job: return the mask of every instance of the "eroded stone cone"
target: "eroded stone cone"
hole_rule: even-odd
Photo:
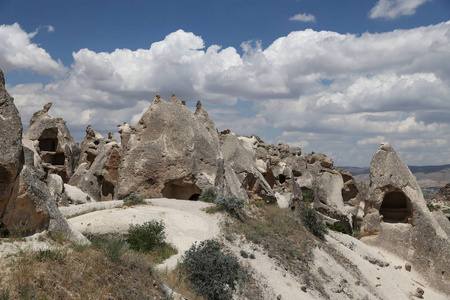
[[[30,120],[30,124],[25,134],[24,138],[30,140],[41,158],[41,162],[47,174],[58,174],[67,183],[75,170],[75,166],[80,153],[80,149],[78,145],[74,140],[69,131],[64,120],[60,118],[54,118],[47,113],[52,105],[48,102],[43,109],[35,113]]]
[[[2,71],[0,71],[0,193],[0,226],[11,234],[18,233],[26,235],[45,230],[62,233],[72,240],[82,243],[88,243],[87,239],[71,226],[59,211],[53,198],[48,189],[34,171],[39,169],[39,162],[34,162],[34,151],[22,146],[22,126],[20,116],[11,98],[4,88],[4,79]]]
[[[373,158],[370,167],[370,176],[371,180],[368,197],[365,204],[365,213],[361,229],[362,242],[384,248],[404,258],[412,263],[416,271],[422,274],[434,287],[443,291],[448,290],[448,283],[450,279],[450,246],[449,237],[446,232],[441,226],[450,226],[450,223],[440,225],[435,219],[427,207],[420,188],[416,179],[412,174],[407,166],[400,158],[389,143],[383,143]]]

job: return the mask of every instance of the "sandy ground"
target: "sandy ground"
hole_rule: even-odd
[[[150,205],[141,205],[132,207],[114,208],[124,202],[120,201],[114,201],[91,203],[73,206],[61,209],[65,215],[72,215],[95,209],[102,209],[68,219],[74,227],[84,234],[94,233],[98,234],[117,233],[121,234],[126,233],[129,228],[130,224],[140,224],[152,220],[161,220],[165,223],[166,241],[178,248],[178,254],[165,261],[165,263],[158,268],[174,268],[178,260],[185,251],[189,249],[194,242],[214,238],[219,234],[220,230],[219,226],[220,214],[206,214],[202,209],[212,205],[204,202],[160,198],[149,200]]]
[[[305,278],[295,277],[286,270],[274,259],[268,257],[268,253],[258,246],[246,242],[241,239],[231,243],[224,239],[220,231],[220,214],[207,214],[201,210],[211,204],[200,202],[160,198],[148,200],[152,205],[144,205],[127,208],[116,208],[122,201],[100,202],[61,208],[64,215],[85,214],[68,219],[81,233],[125,233],[131,224],[141,224],[152,219],[163,220],[166,226],[167,241],[178,248],[179,254],[166,261],[158,268],[173,268],[180,257],[194,242],[219,237],[241,262],[250,269],[263,291],[266,299],[275,299],[279,295],[284,299],[323,299],[318,291],[308,288],[305,293],[300,288],[306,285]],[[323,249],[314,248],[314,262],[310,269],[321,282],[331,299],[386,299],[399,300],[420,299],[412,296],[418,287],[422,288],[425,292],[423,299],[438,300],[449,300],[449,296],[437,292],[429,287],[425,280],[412,268],[411,273],[405,270],[406,261],[383,250],[369,246],[350,236],[331,231],[327,236],[327,241],[342,258],[338,260]],[[255,259],[245,259],[240,256],[240,249],[255,254]],[[368,260],[376,260],[387,267],[372,263]],[[401,265],[402,269],[394,268]],[[98,208],[98,211],[88,212]]]
[[[307,288],[305,293],[301,288],[306,285],[305,278],[295,277],[286,270],[262,248],[239,239],[232,243],[225,240],[220,230],[221,214],[207,214],[202,210],[210,205],[204,202],[169,199],[148,199],[151,204],[132,207],[118,208],[122,201],[98,202],[59,208],[65,216],[79,215],[69,219],[72,225],[84,234],[92,233],[103,234],[109,233],[122,234],[127,232],[130,224],[141,224],[150,220],[163,220],[166,226],[167,241],[178,248],[179,254],[167,260],[159,268],[173,268],[180,257],[194,242],[219,237],[241,262],[249,268],[264,293],[264,299],[276,299],[279,294],[283,300],[308,299],[323,299],[317,290]],[[322,248],[314,248],[314,262],[311,266],[311,271],[321,282],[330,299],[383,299],[401,300],[420,299],[413,296],[419,286],[425,291],[423,299],[438,300],[449,300],[450,296],[439,293],[429,287],[426,281],[413,268],[410,272],[405,269],[406,261],[384,250],[369,246],[350,236],[335,232],[331,232],[326,236],[328,244],[332,246],[337,255],[331,255]],[[20,249],[36,250],[50,247],[48,243],[40,241],[39,234],[27,238],[25,242],[0,242],[0,258],[4,258]],[[255,259],[240,257],[240,249],[255,254]]]

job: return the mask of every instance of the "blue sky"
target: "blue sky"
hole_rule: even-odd
[[[20,111],[25,125],[33,113],[50,100],[54,103],[51,114],[65,119],[74,137],[79,141],[83,138],[85,127],[90,124],[104,134],[116,130],[116,125],[126,121],[134,125],[157,92],[168,100],[173,92],[192,107],[200,98],[220,130],[229,128],[237,134],[248,135],[255,133],[269,143],[285,142],[301,147],[306,152],[323,152],[333,158],[336,165],[368,165],[380,142],[388,140],[408,163],[414,165],[450,163],[450,63],[450,15],[450,2],[446,0],[384,0],[214,1],[66,1],[0,0],[0,67],[5,73],[9,91]]]

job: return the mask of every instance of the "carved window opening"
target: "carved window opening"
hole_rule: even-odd
[[[56,152],[57,146],[58,146],[57,131],[56,131],[52,129],[47,129],[42,132],[41,137],[37,140],[39,140],[39,147],[41,151]]]
[[[385,194],[383,201],[380,208],[380,215],[383,215],[383,221],[389,223],[408,223],[408,219],[413,218],[412,209],[410,201],[403,192],[399,191],[393,191]]]

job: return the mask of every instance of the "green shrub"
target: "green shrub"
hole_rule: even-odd
[[[165,224],[161,221],[152,220],[141,225],[130,225],[128,232],[128,240],[131,249],[142,252],[149,252],[158,247],[164,246],[166,237],[165,232]]]
[[[200,201],[211,203],[214,203],[217,197],[217,195],[213,187],[209,187],[205,189],[204,189],[201,194],[199,198]]]
[[[211,240],[205,240],[198,244],[194,244],[183,256],[183,261],[180,266],[186,271],[188,280],[191,282],[193,288],[199,295],[204,297],[209,300],[227,300],[232,299],[232,295],[236,288],[237,283],[245,278],[245,274],[236,258],[232,256],[225,254],[220,251],[220,245],[217,241]]]
[[[308,204],[312,202],[313,202],[314,198],[314,190],[312,189],[307,189],[302,192],[303,203],[304,201],[307,205]]]
[[[309,231],[311,231],[313,234],[321,239],[324,239],[327,228],[322,219],[316,212],[313,208],[306,208],[300,211],[301,217],[303,223]]]
[[[134,194],[130,194],[129,196],[124,199],[123,200],[124,204],[123,205],[127,206],[131,206],[141,204],[145,204],[145,199],[143,196],[139,196]]]
[[[334,231],[339,232],[346,234],[350,234],[349,230],[344,226],[341,224],[337,222],[333,224],[326,224],[329,229]]]
[[[244,258],[248,258],[249,256],[247,252],[243,250],[240,250],[240,255]]]
[[[2,289],[0,292],[0,300],[9,300],[10,298],[10,293],[9,289]]]
[[[115,237],[110,237],[107,241],[105,245],[105,251],[106,255],[111,261],[115,262],[119,261],[123,254],[124,254],[126,250],[124,246],[124,242],[122,239]]]
[[[244,200],[235,196],[221,196],[217,197],[214,203],[218,206],[221,207],[230,213],[237,213],[237,211],[243,209],[244,207]]]

